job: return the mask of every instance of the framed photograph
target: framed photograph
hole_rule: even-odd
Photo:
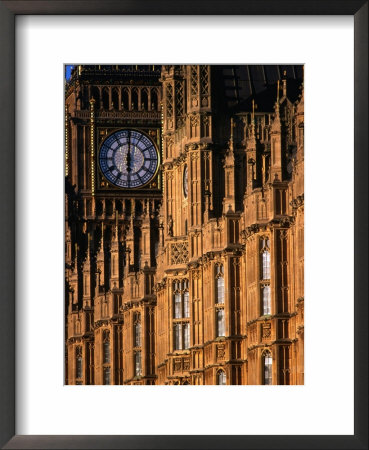
[[[127,2],[4,1],[0,3],[1,39],[1,175],[4,210],[1,221],[1,365],[0,444],[5,448],[367,448],[367,234],[368,2],[248,2],[209,3]]]

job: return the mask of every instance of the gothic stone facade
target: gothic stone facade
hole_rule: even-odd
[[[65,115],[65,158],[66,180],[65,227],[66,267],[65,290],[66,384],[190,384],[194,385],[235,384],[286,384],[299,385],[304,383],[304,96],[301,66],[193,66],[76,66],[66,86]],[[145,185],[135,188],[116,187],[102,173],[98,154],[108,135],[118,130],[137,130],[151,139],[160,160],[160,168]]]

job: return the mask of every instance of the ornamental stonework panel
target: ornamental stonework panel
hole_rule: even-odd
[[[182,371],[182,359],[180,358],[175,358],[173,361],[173,370],[174,372],[178,372]]]
[[[270,340],[271,338],[271,324],[269,321],[268,323],[262,324],[262,339],[265,340]]]
[[[183,361],[183,370],[185,371],[189,371],[190,369],[190,358],[184,358]]]
[[[185,242],[179,242],[171,245],[170,259],[170,263],[175,265],[180,264],[186,264],[188,261],[189,252],[188,251],[188,244]]]
[[[221,361],[225,359],[226,352],[225,351],[225,344],[218,344],[216,350],[217,361]]]

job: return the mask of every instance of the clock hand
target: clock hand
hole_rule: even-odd
[[[123,162],[123,154],[124,156],[123,150],[123,146],[119,148],[120,156],[121,158],[120,163],[118,167],[119,171],[122,172]]]
[[[127,161],[127,172],[130,172],[131,170],[131,156],[130,152],[131,148],[131,142],[130,137],[131,139],[130,131],[128,135],[129,137],[128,144]]]

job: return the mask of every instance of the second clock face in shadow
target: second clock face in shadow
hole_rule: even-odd
[[[109,182],[118,187],[130,189],[143,186],[150,182],[157,172],[159,161],[158,154],[154,144],[147,136],[140,132],[135,130],[126,129],[114,132],[105,139],[100,148],[99,158],[100,168],[104,176]]]

